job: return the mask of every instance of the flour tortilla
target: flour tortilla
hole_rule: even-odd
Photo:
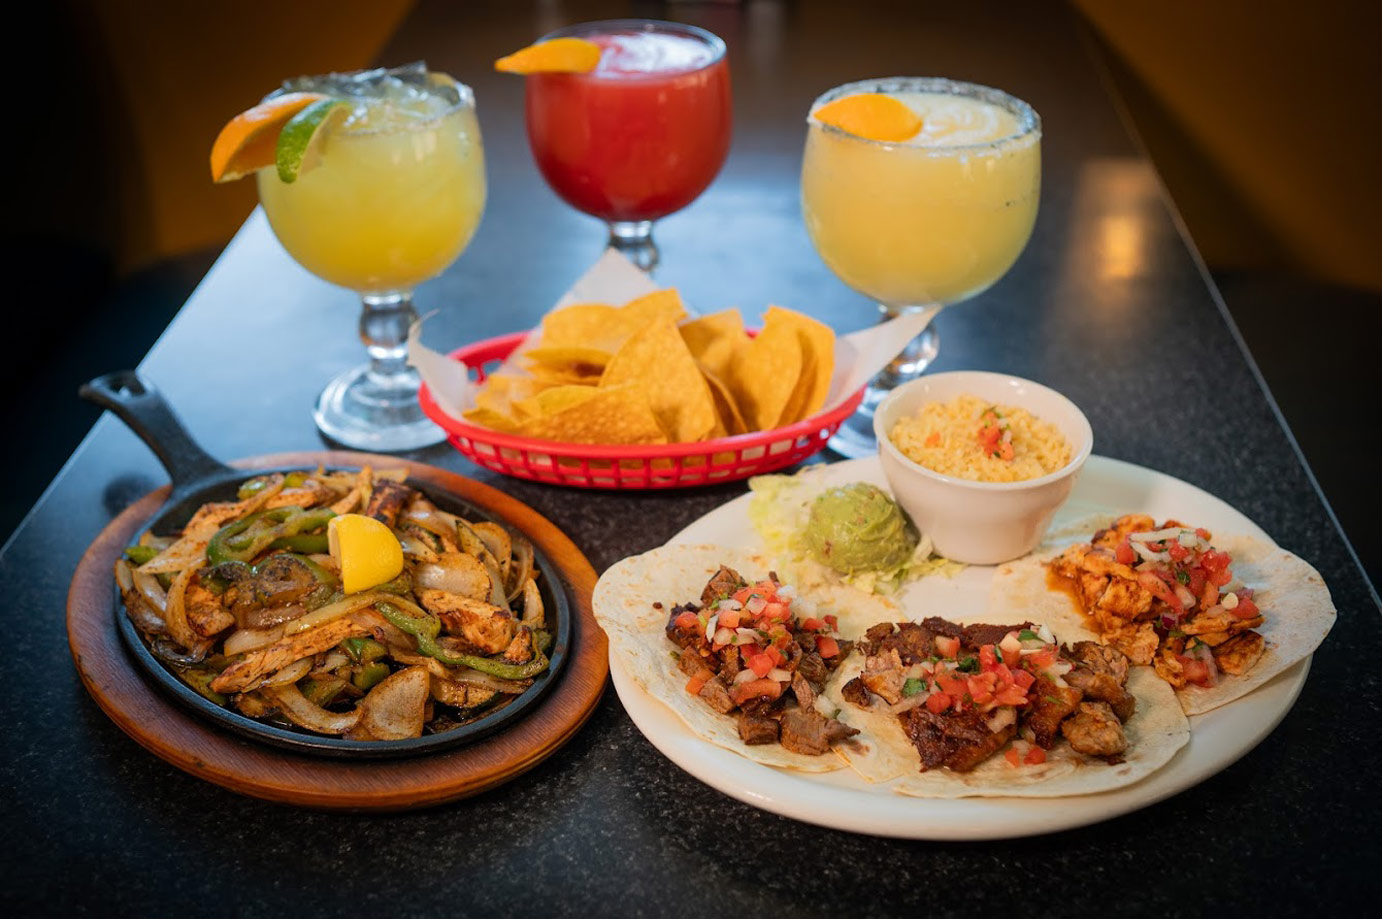
[[[1138,710],[1126,727],[1130,743],[1127,762],[1114,767],[1076,755],[1061,740],[1042,766],[1011,768],[1000,753],[967,775],[939,769],[921,773],[918,755],[889,711],[868,712],[843,701],[840,687],[859,672],[863,658],[856,652],[844,661],[824,688],[822,710],[839,709],[839,718],[862,732],[820,758],[792,753],[777,745],[746,746],[739,738],[735,718],[717,713],[685,690],[686,677],[678,668],[664,630],[669,612],[676,603],[698,602],[703,587],[723,563],[752,581],[766,576],[772,565],[766,558],[741,550],[705,545],[672,545],[623,560],[608,570],[595,586],[594,613],[626,671],[641,688],[671,708],[697,736],[761,764],[811,772],[833,771],[847,765],[866,779],[903,795],[942,798],[977,796],[1054,797],[1094,793],[1134,783],[1164,765],[1189,739],[1189,728],[1171,689],[1147,668],[1135,668],[1128,687],[1138,698]],[[842,639],[858,639],[874,623],[908,619],[891,601],[844,586],[819,586],[796,603],[815,603],[815,615],[836,612]],[[961,622],[1044,621],[1030,610],[998,608]],[[1076,620],[1062,629],[1052,626],[1058,640],[1069,643],[1094,637]]]
[[[676,603],[698,602],[706,583],[722,564],[731,567],[751,582],[766,578],[772,566],[765,558],[745,551],[705,545],[671,545],[623,560],[606,571],[597,584],[593,596],[594,615],[610,639],[612,651],[638,686],[673,710],[697,736],[758,763],[808,772],[825,772],[844,768],[846,763],[836,752],[815,756],[793,753],[777,744],[746,745],[739,739],[736,718],[713,711],[703,700],[685,691],[686,679],[672,653],[678,649],[665,635],[668,614]],[[858,636],[873,622],[902,617],[890,602],[849,591],[822,589],[803,599],[815,605],[815,615],[838,614],[842,637]],[[851,712],[841,711],[840,719],[857,727]],[[803,613],[802,599],[793,604]]]
[[[1329,591],[1318,571],[1304,560],[1266,540],[1245,536],[1215,533],[1214,546],[1230,554],[1233,574],[1255,592],[1253,597],[1265,620],[1256,630],[1266,639],[1262,657],[1245,675],[1221,674],[1217,685],[1207,688],[1190,685],[1176,692],[1183,709],[1188,716],[1207,712],[1247,695],[1313,653],[1331,629],[1337,616]],[[1074,523],[1050,534],[1033,555],[998,567],[990,589],[990,609],[1031,609],[1061,635],[1060,626],[1083,628],[1086,621],[1075,599],[1065,592],[1049,588],[1044,564],[1074,542],[1087,541],[1097,529],[1111,524],[1113,517],[1101,516]]]

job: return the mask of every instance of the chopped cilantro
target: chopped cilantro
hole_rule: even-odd
[[[979,673],[979,662],[977,657],[966,657],[959,658],[956,665],[956,669],[961,672],[972,673]]]
[[[1186,637],[1186,633],[1180,630],[1172,629],[1174,630],[1169,630],[1168,634],[1170,637],[1181,638]]]
[[[1185,570],[1177,570],[1175,573],[1176,580],[1183,585],[1187,585],[1190,581],[1190,576]]]
[[[902,695],[908,697],[913,696],[924,690],[926,684],[921,679],[909,678],[904,683],[902,689]]]
[[[1038,634],[1034,631],[1029,629],[1022,629],[1019,633],[1018,637],[1020,641],[1040,641],[1042,640]]]
[[[1061,704],[1061,699],[1049,695],[1043,696],[1044,700],[1053,704]]]

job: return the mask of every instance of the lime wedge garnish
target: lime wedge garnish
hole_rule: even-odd
[[[320,161],[323,140],[331,128],[341,122],[350,112],[351,106],[343,100],[335,99],[323,99],[309,105],[288,121],[279,134],[276,149],[276,163],[278,176],[283,183],[293,183],[302,171],[313,168]]]

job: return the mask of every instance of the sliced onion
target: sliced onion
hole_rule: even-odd
[[[737,611],[743,609],[743,604],[731,597],[727,597],[718,601],[717,606],[718,609],[731,610]]]
[[[161,617],[166,614],[167,604],[167,595],[156,576],[136,568],[132,571],[132,578],[134,586],[157,614]]]
[[[905,696],[896,703],[891,704],[889,707],[890,711],[895,714],[901,714],[925,703],[930,694],[920,692],[910,696]]]
[[[1054,644],[1055,640],[1054,635],[1048,626],[1043,623],[1036,630],[1038,635],[1045,644]]]
[[[724,645],[732,643],[736,635],[735,631],[724,627],[718,627],[715,632],[712,641],[715,645]]]
[[[768,673],[767,678],[772,679],[778,682],[786,683],[790,683],[792,675],[789,671],[779,668],[774,668]]]
[[[732,683],[736,685],[745,683],[758,678],[753,670],[746,668],[738,672],[733,679]]]
[[[1179,527],[1169,527],[1158,530],[1145,532],[1132,533],[1128,537],[1129,541],[1135,545],[1141,542],[1154,542],[1172,538],[1178,538],[1184,530]]]
[[[348,596],[286,624],[284,628],[284,636],[290,636],[327,623],[360,609],[380,601],[388,601],[397,605],[400,598],[392,594],[376,590],[371,590]]]
[[[354,726],[360,717],[357,710],[341,714],[328,711],[305,698],[295,685],[265,687],[263,692],[277,704],[286,718],[301,727],[321,734],[342,734]]]
[[[705,629],[705,636],[707,641],[712,641],[717,630],[718,618],[718,613],[710,616]]]
[[[1197,598],[1194,595],[1184,584],[1176,583],[1173,590],[1184,607],[1188,608],[1194,606]]]
[[[1197,548],[1202,541],[1193,531],[1187,530],[1183,530],[1178,537],[1178,541],[1181,546],[1188,549]]]
[[[226,638],[222,650],[226,656],[234,656],[266,647],[282,639],[284,630],[282,626],[277,626],[272,628],[260,629],[239,629]]]
[[[188,568],[181,571],[174,577],[167,594],[167,604],[164,616],[169,635],[186,649],[191,650],[201,643],[200,637],[194,633],[186,617],[185,602],[186,588],[195,569]]]
[[[757,630],[750,628],[740,627],[735,630],[737,635],[741,639],[740,643],[756,643],[759,636]]]
[[[998,733],[1016,722],[1016,709],[1011,706],[1001,706],[994,713],[985,723],[992,733]]]
[[[1231,610],[1236,609],[1239,604],[1239,598],[1237,594],[1232,591],[1222,596],[1221,600],[1221,604],[1224,609]]]
[[[1169,561],[1170,557],[1169,552],[1165,551],[1157,552],[1140,542],[1135,542],[1130,545],[1143,559],[1150,561]]]
[[[745,608],[753,615],[757,615],[763,612],[768,602],[761,597],[756,596],[749,599]]]
[[[334,650],[329,653],[321,664],[314,669],[322,671],[334,671],[348,662],[347,656],[338,650]]]
[[[261,687],[272,687],[295,683],[310,672],[312,661],[310,657],[301,659],[286,666],[263,680]]]
[[[781,585],[776,592],[778,597],[790,601],[796,598],[797,593],[796,588],[792,585]]]

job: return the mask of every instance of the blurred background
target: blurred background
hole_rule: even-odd
[[[289,75],[369,67],[377,55],[415,4],[409,0],[299,0],[293,3],[240,2],[231,8],[166,0],[54,0],[29,8],[33,21],[15,48],[21,73],[44,73],[42,92],[19,93],[10,136],[22,159],[13,194],[19,205],[5,229],[4,259],[20,289],[5,313],[11,343],[4,366],[5,429],[13,431],[0,516],[0,533],[7,537],[93,422],[99,412],[74,397],[78,383],[101,372],[138,363],[256,204],[253,183],[211,184],[206,154],[221,125]],[[1278,0],[1071,0],[1071,13],[1078,17],[1133,130],[1142,140],[1275,398],[1375,582],[1381,550],[1367,518],[1363,476],[1379,446],[1371,333],[1382,302],[1382,185],[1377,178],[1382,131],[1377,114],[1382,85],[1377,3],[1318,0],[1306,5]],[[506,9],[527,20],[538,11],[561,22],[560,2],[475,2],[489,18]],[[626,15],[674,19],[683,3],[633,2]],[[743,0],[740,6],[782,6],[782,16],[808,13],[811,0]]]

